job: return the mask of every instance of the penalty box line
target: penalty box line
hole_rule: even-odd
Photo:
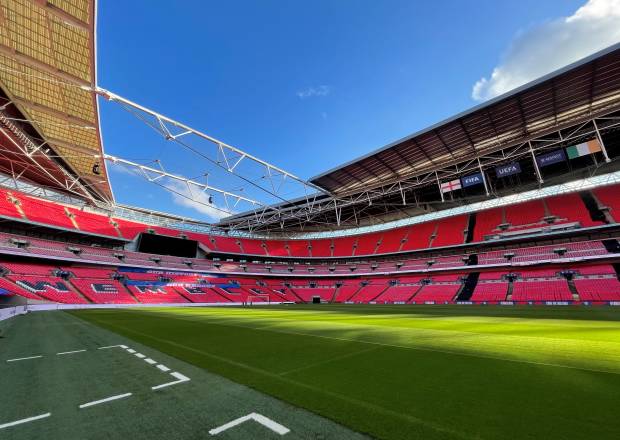
[[[122,344],[114,345],[99,347],[96,350],[102,350],[116,348],[120,348],[124,350],[151,365],[153,365],[162,372],[169,372],[170,368],[134,350]],[[79,409],[82,409],[122,399],[130,397],[134,394],[131,393],[125,393],[85,403],[78,406]],[[27,423],[46,418],[51,417],[51,412],[11,422],[0,424],[0,429],[3,429]],[[157,390],[181,383],[190,381],[190,378],[178,372],[172,372],[169,374],[177,380],[151,387],[152,390]],[[27,357],[10,359],[5,362],[15,362],[25,360],[43,358],[43,355],[36,355]],[[85,348],[81,350],[76,350],[56,353],[57,356],[79,353],[87,351]]]

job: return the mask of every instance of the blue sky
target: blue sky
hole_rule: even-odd
[[[424,2],[387,0],[275,1],[204,1],[160,2],[133,0],[129,2],[98,2],[98,84],[105,88],[179,120],[307,179],[476,104],[471,92],[475,84],[499,68],[495,84],[484,83],[475,95],[481,100],[490,97],[506,75],[511,64],[525,65],[520,45],[532,44],[537,34],[562,32],[552,26],[564,17],[574,16],[584,1],[561,0],[481,1],[446,1]],[[192,178],[201,175],[208,166],[174,144],[162,142],[155,134],[113,103],[101,103],[101,122],[106,153],[141,161],[161,158],[168,169]],[[208,220],[205,213],[180,203],[161,190],[129,174],[111,170],[117,201]],[[213,175],[210,183],[234,189],[234,183]],[[543,57],[528,61],[537,68]]]

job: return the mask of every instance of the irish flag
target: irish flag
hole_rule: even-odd
[[[598,140],[594,139],[577,145],[571,146],[566,148],[566,152],[569,159],[572,159],[601,151],[601,146]]]

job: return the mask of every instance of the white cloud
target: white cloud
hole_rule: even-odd
[[[297,91],[296,94],[300,99],[304,99],[312,97],[317,97],[326,96],[330,94],[332,89],[329,85],[320,85],[318,86],[310,87]]]
[[[233,211],[229,211],[224,207],[217,206],[217,203],[209,204],[209,194],[202,190],[203,189],[194,185],[190,190],[186,184],[177,180],[169,180],[165,185],[170,191],[174,203],[180,206],[188,207],[207,216],[216,221],[233,214]]]
[[[481,101],[495,97],[607,47],[620,41],[620,0],[589,0],[571,16],[558,18],[521,32],[517,35],[499,65],[495,67],[489,77],[483,77],[474,84],[472,91],[472,98]]]

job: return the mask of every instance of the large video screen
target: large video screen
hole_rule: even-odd
[[[142,233],[138,245],[138,251],[146,253],[177,256],[180,257],[195,258],[197,254],[197,249],[198,243],[193,240],[184,239],[146,233]]]

